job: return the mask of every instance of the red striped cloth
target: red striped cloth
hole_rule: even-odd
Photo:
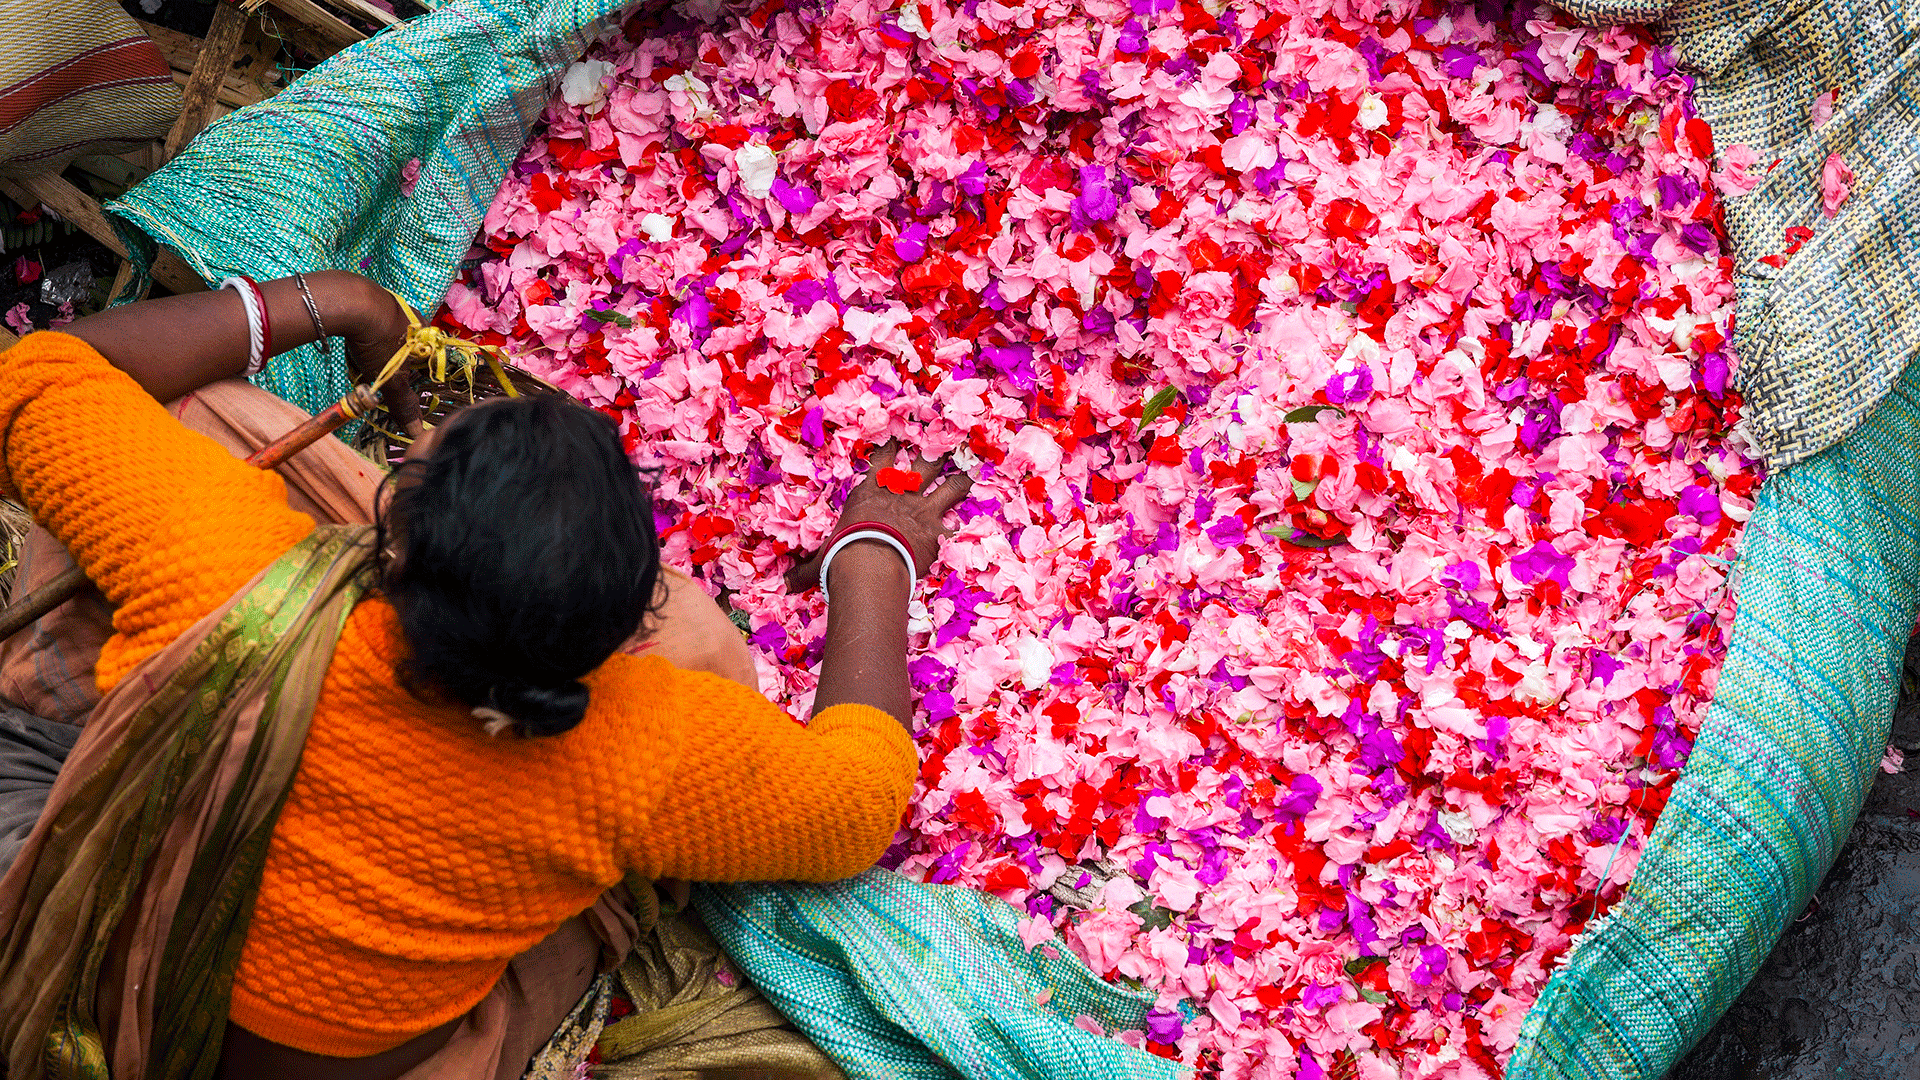
[[[9,29],[0,39],[0,170],[13,173],[60,169],[75,156],[125,152],[166,133],[177,118],[182,104],[171,70],[156,46],[113,0],[0,0],[0,24]]]

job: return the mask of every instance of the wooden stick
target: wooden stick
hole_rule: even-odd
[[[110,155],[98,155],[78,158],[72,163],[74,167],[103,181],[114,188],[125,190],[147,176],[150,170],[136,166],[122,157]]]
[[[276,68],[283,40],[267,33],[260,20],[250,22],[232,69],[226,73],[216,99],[226,106],[237,108],[257,102],[277,92],[280,74]],[[174,73],[176,83],[184,87],[196,68],[206,43],[203,39],[137,19],[136,23],[157,45]]]
[[[210,120],[216,96],[233,67],[249,17],[235,3],[216,0],[212,22],[182,95],[184,108],[165,141],[165,156],[170,158],[202,131]]]
[[[122,259],[119,264],[115,278],[108,292],[109,303],[126,290],[134,275],[134,268],[131,259]],[[147,298],[144,294],[135,299],[143,300]]]
[[[229,113],[264,100],[268,95],[264,92],[240,84],[230,77],[219,87],[214,100],[208,111],[207,124],[220,120]],[[174,71],[173,76],[175,83],[184,92],[190,78],[190,74]]]
[[[77,226],[115,254],[123,258],[129,254],[106,218],[97,201],[74,185],[57,175],[41,174],[0,179],[0,192],[29,209],[43,205],[65,220]]]
[[[136,18],[135,23],[151,38],[171,67],[176,70],[192,72],[204,42],[201,38]]]
[[[367,386],[356,386],[346,398],[307,420],[278,439],[249,456],[245,463],[264,470],[275,469],[322,437],[335,431],[349,420],[368,413],[378,406],[379,400]]]
[[[185,261],[169,247],[160,246],[149,272],[153,279],[176,295],[182,295],[208,290],[207,284]]]
[[[354,416],[363,415],[377,404],[375,394],[362,385],[345,398],[248,457],[245,463],[263,469],[276,468],[305,448],[334,431]],[[6,639],[79,594],[89,583],[84,572],[76,565],[0,612],[0,640]]]
[[[363,0],[324,0],[327,4],[340,12],[382,25],[397,25],[402,21],[399,17]]]
[[[80,593],[90,583],[85,574],[76,564],[50,581],[21,598],[0,612],[0,640],[10,637]]]

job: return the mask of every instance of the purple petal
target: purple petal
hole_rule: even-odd
[[[1336,405],[1346,405],[1362,400],[1372,393],[1374,385],[1370,369],[1362,364],[1344,373],[1337,373],[1327,384],[1325,393],[1328,401]]]
[[[811,211],[819,201],[818,195],[810,188],[790,184],[776,176],[771,184],[771,192],[779,203],[791,214],[801,215]]]

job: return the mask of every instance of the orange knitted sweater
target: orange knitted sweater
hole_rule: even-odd
[[[382,1052],[463,1014],[485,996],[508,963],[633,870],[644,876],[716,881],[843,878],[872,865],[890,840],[918,772],[912,742],[886,713],[860,705],[833,706],[802,727],[761,696],[719,677],[617,653],[588,678],[593,702],[582,724],[561,736],[530,740],[490,739],[464,709],[424,704],[397,687],[392,666],[405,648],[393,609],[371,598],[352,611],[323,684],[303,757],[273,837],[234,988],[231,1019],[268,1039],[311,1052],[351,1058]],[[315,526],[286,505],[282,480],[237,461],[211,440],[189,431],[83,341],[43,332],[0,354],[0,491],[23,500],[118,607],[97,671],[102,691],[213,609]]]

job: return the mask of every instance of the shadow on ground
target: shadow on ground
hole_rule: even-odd
[[[1909,644],[1902,698],[1890,740],[1907,753],[1907,771],[1896,775],[1880,774],[1842,853],[1799,922],[1785,934],[1754,981],[1702,1043],[1667,1076],[1677,1080],[1920,1080],[1920,644]]]

